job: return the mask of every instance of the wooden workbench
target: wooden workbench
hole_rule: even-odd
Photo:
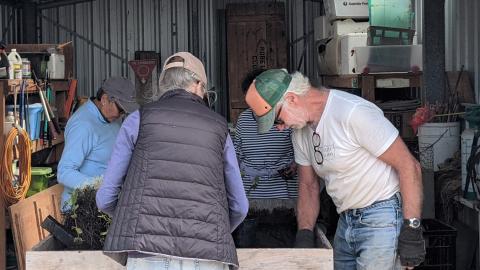
[[[393,88],[396,86],[393,84],[389,87],[386,85],[378,85],[378,80],[408,80],[408,82],[405,86],[412,88],[422,88],[422,73],[380,73],[378,74],[370,74],[348,75],[322,75],[322,81],[323,85],[329,88],[357,88],[361,89],[361,96],[366,99],[370,101],[375,101],[375,88]]]

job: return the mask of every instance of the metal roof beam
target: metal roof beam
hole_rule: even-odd
[[[72,5],[87,2],[92,2],[96,0],[62,0],[60,1],[52,1],[40,3],[38,5],[38,9],[42,10],[43,9],[57,8],[63,6]]]

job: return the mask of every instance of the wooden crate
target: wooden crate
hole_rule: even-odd
[[[303,270],[333,270],[333,249],[237,249],[239,260],[241,270],[261,270],[266,269]],[[31,251],[27,251],[26,260],[26,269],[47,270],[61,269],[78,270],[122,270],[126,269],[108,256],[104,255],[102,251],[51,251],[59,248],[59,246],[53,238],[48,238],[35,247]]]
[[[385,111],[384,113],[385,117],[399,130],[399,135],[404,139],[413,139],[417,137],[414,133],[413,129],[410,125],[410,121],[415,113],[415,110],[410,110],[408,111],[397,111],[399,112]]]
[[[227,45],[228,67],[228,85],[229,97],[230,121],[235,123],[239,113],[248,107],[244,100],[244,96],[241,89],[241,83],[248,72],[256,69],[283,68],[287,68],[287,43],[285,19],[285,8],[284,3],[270,3],[236,4],[231,4],[227,5],[226,17],[227,25]]]
[[[25,256],[26,252],[50,235],[47,231],[42,228],[41,224],[48,215],[54,216],[57,220],[61,220],[60,205],[60,200],[63,189],[62,185],[58,184],[49,188],[19,202],[9,207],[16,252],[18,267],[21,270],[25,269]]]

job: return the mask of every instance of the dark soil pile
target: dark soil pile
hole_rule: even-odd
[[[110,224],[111,220],[107,215],[99,211],[96,205],[96,188],[93,186],[88,186],[84,188],[75,190],[72,196],[72,204],[71,209],[64,213],[65,217],[65,221],[64,224],[67,229],[71,230],[71,233],[76,237],[76,241],[79,245],[73,249],[79,249],[79,246],[85,250],[102,250],[107,230]]]
[[[293,209],[281,208],[276,208],[271,211],[267,210],[262,210],[250,211],[245,220],[234,232],[233,235],[236,247],[241,248],[292,248],[294,244],[297,225],[295,214]]]

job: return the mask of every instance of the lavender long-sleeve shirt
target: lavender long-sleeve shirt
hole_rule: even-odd
[[[118,200],[118,196],[129,166],[130,161],[138,136],[140,120],[140,115],[138,110],[128,116],[123,123],[118,134],[107,169],[104,174],[104,180],[96,195],[96,202],[99,209],[112,217]],[[225,183],[229,207],[229,213],[231,229],[232,232],[243,220],[246,216],[248,211],[248,201],[244,189],[232,140],[228,134],[224,149],[224,167]]]

